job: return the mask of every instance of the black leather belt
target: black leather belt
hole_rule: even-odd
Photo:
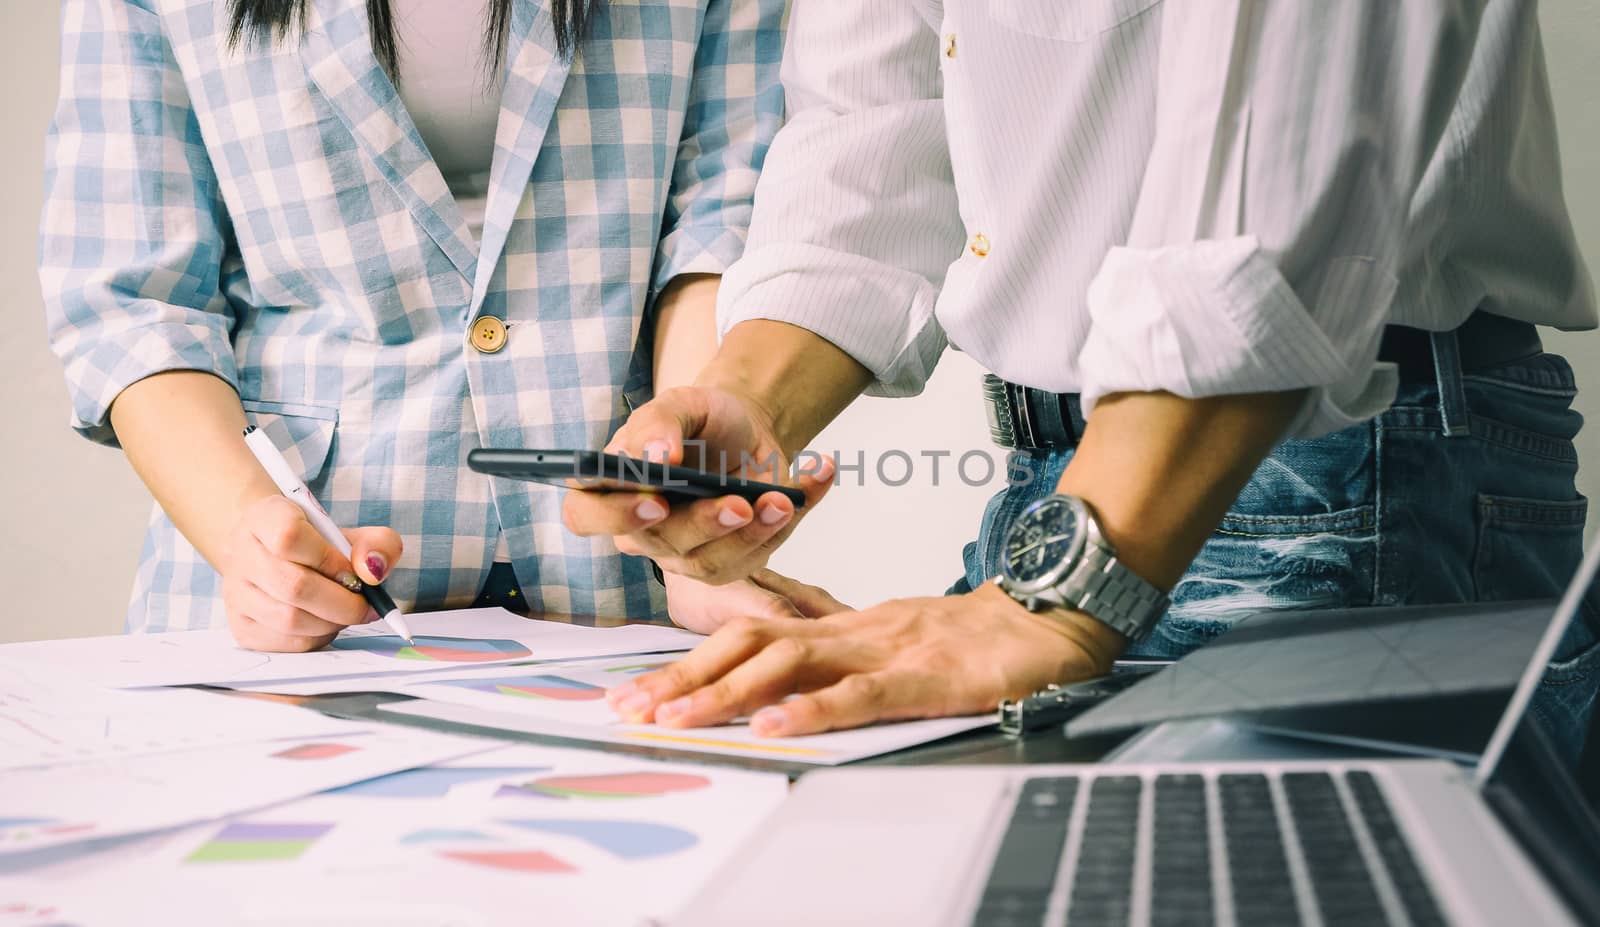
[[[983,385],[992,439],[1001,447],[1020,450],[1043,450],[1075,448],[1084,426],[1079,394],[1056,394],[1008,382],[987,373]],[[1544,351],[1535,325],[1477,311],[1455,333],[1462,373],[1473,373],[1507,365]],[[1433,382],[1437,377],[1430,331],[1393,324],[1384,330],[1378,359],[1396,364],[1402,383]]]

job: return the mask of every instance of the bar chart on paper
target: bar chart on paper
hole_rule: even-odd
[[[463,663],[496,662],[531,656],[531,651],[518,641],[502,639],[481,639],[435,636],[415,636],[411,642],[394,635],[337,638],[329,645],[332,650],[342,652],[363,652],[400,660]]]
[[[539,673],[482,679],[446,681],[439,684],[472,691],[518,698],[531,698],[561,701],[596,701],[603,700],[605,692],[604,688],[563,676]]]
[[[484,780],[532,774],[543,770],[537,767],[463,766],[429,766],[399,772],[336,789],[326,794],[371,798],[410,799],[444,797],[457,787]]]
[[[696,791],[711,786],[711,780],[703,775],[673,772],[633,772],[629,773],[570,776],[555,776],[535,779],[525,783],[503,786],[498,794],[505,795],[528,793],[554,798],[620,799],[663,796],[672,793]]]
[[[350,753],[358,751],[361,747],[344,743],[330,742],[299,744],[271,754],[271,758],[310,761],[331,759]]]
[[[227,824],[217,834],[186,858],[187,863],[277,862],[296,859],[335,826],[331,823],[285,823],[275,822],[257,823],[242,821]]]

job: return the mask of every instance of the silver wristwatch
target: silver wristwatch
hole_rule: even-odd
[[[1169,596],[1120,563],[1086,502],[1076,497],[1059,493],[1030,504],[1010,526],[1004,540],[998,586],[1032,612],[1051,607],[1065,607],[1083,612],[1135,641],[1145,636],[1166,612]]]

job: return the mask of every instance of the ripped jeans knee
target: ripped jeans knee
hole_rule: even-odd
[[[1177,658],[1225,633],[1237,620],[1259,611],[1356,607],[1372,604],[1377,537],[1372,527],[1357,527],[1359,519],[1351,525],[1293,525],[1283,521],[1272,534],[1221,530],[1206,544],[1172,594],[1170,610],[1150,635],[1130,650],[1130,654],[1150,658]]]

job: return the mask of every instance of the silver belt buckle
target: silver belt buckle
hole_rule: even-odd
[[[1022,394],[1022,388],[1003,380],[994,374],[984,374],[983,389],[991,438],[997,445],[1010,449],[1034,449],[1040,447],[1030,422],[1026,402]]]

